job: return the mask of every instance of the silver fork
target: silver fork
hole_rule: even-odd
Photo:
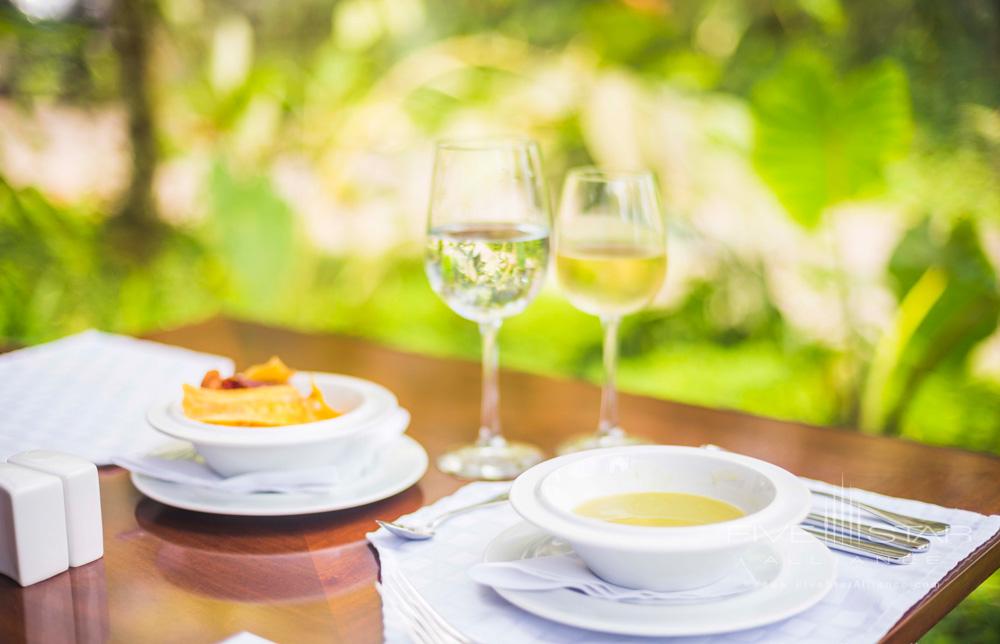
[[[926,534],[937,536],[942,536],[948,533],[951,528],[948,524],[936,521],[914,517],[886,510],[854,499],[846,496],[810,488],[811,493],[833,499],[839,502],[849,505],[873,515],[895,527],[911,533]],[[730,451],[713,444],[704,444],[699,447],[704,449],[725,452]]]
[[[431,636],[431,641],[435,643],[450,644],[474,644],[472,640],[464,635],[445,620],[417,591],[401,572],[395,571],[389,573],[388,580],[383,568],[383,587],[391,590],[400,601],[396,601],[405,611],[408,607],[412,620]]]
[[[905,530],[909,532],[939,536],[947,534],[951,527],[945,523],[910,516],[876,507],[849,497],[819,490],[811,489],[812,493],[829,498],[867,512],[898,528]]]

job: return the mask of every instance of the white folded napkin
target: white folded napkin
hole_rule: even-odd
[[[401,407],[386,415],[385,421],[378,421],[379,431],[373,434],[372,456],[367,461],[353,460],[345,465],[289,470],[259,471],[225,478],[213,470],[194,454],[193,450],[158,455],[154,453],[126,456],[116,456],[111,459],[113,463],[130,471],[164,481],[193,486],[234,494],[274,493],[297,494],[325,494],[335,488],[351,484],[367,472],[378,458],[379,450],[405,432],[410,420],[409,412]],[[178,441],[178,445],[186,444]]]
[[[626,588],[606,581],[592,573],[577,555],[546,556],[507,562],[479,563],[469,570],[470,577],[476,582],[496,589],[519,590],[550,590],[558,588],[568,588],[596,598],[633,603],[691,603],[733,596],[752,590],[761,585],[742,562],[733,572],[717,582],[697,589],[678,591],[658,591]]]
[[[217,643],[220,644],[276,644],[271,640],[269,640],[254,634],[247,631],[242,631]]]
[[[345,475],[342,468],[328,467],[283,471],[263,471],[228,477],[224,477],[212,470],[203,461],[191,459],[174,459],[148,455],[112,458],[113,463],[132,472],[169,482],[200,487],[235,494],[270,493],[307,493],[320,494],[325,493],[353,478]]]

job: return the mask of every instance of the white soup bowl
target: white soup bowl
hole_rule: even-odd
[[[625,587],[665,591],[692,589],[711,584],[732,571],[746,548],[762,540],[773,541],[804,519],[810,508],[810,492],[798,478],[777,466],[739,454],[676,446],[631,446],[582,452],[553,459],[535,466],[516,479],[510,491],[510,503],[523,518],[548,533],[569,543],[592,571],[605,580]],[[728,502],[746,513],[737,519],[698,526],[658,527],[617,524],[578,515],[573,510],[583,503],[599,497],[638,492],[674,492],[700,495]]]

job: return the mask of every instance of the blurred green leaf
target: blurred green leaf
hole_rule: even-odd
[[[0,336],[38,340],[45,339],[55,331],[54,327],[66,322],[65,318],[91,291],[87,289],[88,279],[98,271],[98,255],[93,252],[96,229],[94,222],[72,211],[55,209],[36,190],[16,190],[0,179],[0,326]]]
[[[901,416],[899,434],[905,437],[925,443],[939,445],[959,445],[968,449],[996,453],[1000,450],[1000,382],[968,379],[961,368],[948,367],[935,370],[927,376]]]
[[[295,218],[288,205],[275,194],[266,178],[259,177],[237,178],[220,162],[211,171],[208,190],[211,212],[205,231],[208,242],[221,259],[227,273],[232,302],[239,311],[272,314],[286,306],[293,294],[293,280],[303,256]]]
[[[633,9],[623,3],[597,2],[589,5],[583,11],[583,31],[590,36],[593,48],[605,59],[618,63],[628,63],[640,65],[654,60],[672,45],[680,30],[677,21],[670,15],[656,15],[654,19],[650,19],[650,15]]]
[[[213,313],[221,279],[217,262],[207,254],[201,244],[181,230],[162,229],[168,234],[153,254],[136,262],[130,251],[108,243],[106,228],[114,220],[104,221],[89,212],[54,206],[33,189],[15,190],[0,179],[0,337],[28,343],[39,342],[90,327],[137,333],[202,317]]]
[[[903,359],[914,365],[933,366],[928,360],[935,364],[942,362],[953,364],[963,361],[974,346],[996,329],[1000,312],[1000,295],[996,272],[983,250],[976,225],[971,220],[962,220],[952,229],[943,245],[938,245],[932,256],[926,246],[935,244],[928,222],[923,224],[904,237],[890,262],[890,274],[896,279],[899,289],[910,289],[915,282],[913,278],[921,257],[933,256],[933,265],[939,266],[947,274],[949,286],[919,329],[909,352]]]
[[[940,300],[948,285],[946,271],[933,265],[925,271],[902,299],[893,323],[881,337],[876,347],[862,395],[859,424],[864,431],[880,431],[885,425],[887,413],[895,406],[900,404],[901,388],[898,379],[893,378],[894,372],[898,367],[903,353],[933,308]]]
[[[994,332],[1000,319],[1000,292],[995,271],[983,251],[976,226],[969,220],[961,220],[948,234],[942,243],[936,239],[928,220],[910,230],[899,243],[890,262],[890,273],[901,301],[896,321],[879,342],[864,394],[862,425],[863,429],[897,431],[905,407],[928,377],[937,369],[960,369],[974,346]]]
[[[817,226],[825,209],[840,202],[861,197],[881,187],[886,162],[905,151],[911,132],[909,98],[905,74],[897,64],[888,60],[862,69],[843,78],[839,77],[828,62],[814,54],[790,57],[774,75],[758,83],[751,96],[757,127],[752,159],[757,171],[796,222],[809,229]]]

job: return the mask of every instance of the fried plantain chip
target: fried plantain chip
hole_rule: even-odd
[[[307,411],[300,392],[292,385],[279,385],[240,389],[211,389],[195,387],[185,384],[184,389],[183,407],[185,415],[191,419],[213,424],[263,427],[285,425],[307,422]]]
[[[307,413],[310,418],[309,422],[334,418],[340,415],[327,404],[320,390],[313,380],[311,383],[311,390],[309,396],[303,400]]]
[[[184,384],[183,413],[190,419],[218,425],[257,427],[270,427],[305,423],[337,417],[339,413],[328,406],[315,382],[311,382],[311,390],[308,396],[303,396],[294,386],[287,384],[294,372],[276,357],[272,357],[267,363],[250,367],[245,371],[224,379],[214,370],[206,373],[200,387]]]
[[[242,374],[250,381],[270,383],[279,383],[283,384],[287,382],[295,372],[287,366],[276,356],[272,356],[266,363],[258,365],[254,365],[246,369]]]

